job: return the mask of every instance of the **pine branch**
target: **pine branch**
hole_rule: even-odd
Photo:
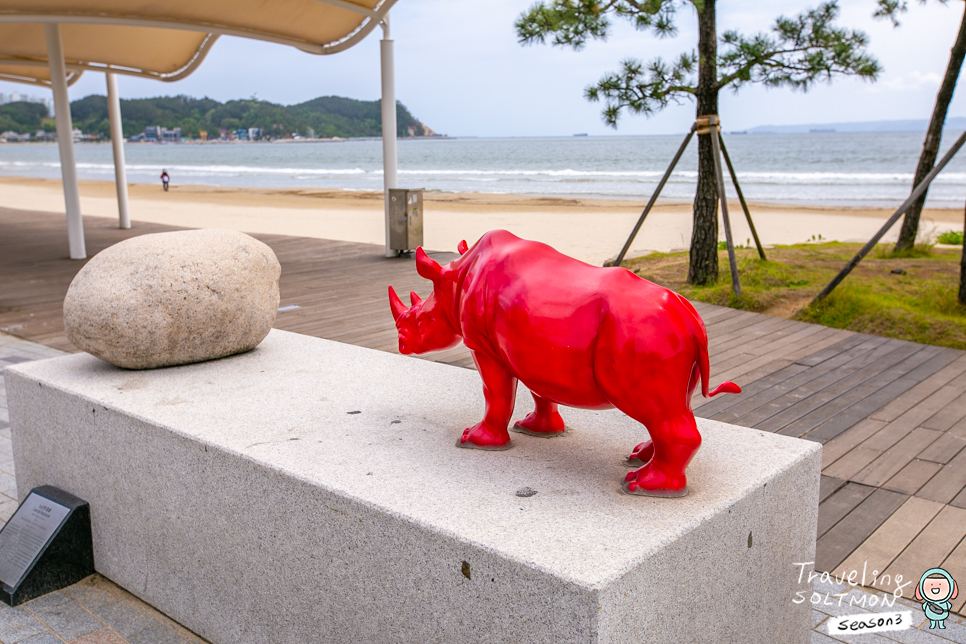
[[[877,61],[866,52],[867,36],[863,33],[834,25],[839,12],[837,0],[830,0],[793,18],[779,17],[770,32],[746,36],[732,30],[722,35],[717,62],[718,90],[730,85],[736,91],[747,83],[759,83],[772,87],[786,86],[807,92],[818,80],[830,80],[836,75],[851,75],[874,80],[880,71]],[[546,43],[580,50],[591,39],[606,40],[611,26],[610,16],[628,20],[638,29],[660,37],[674,36],[677,32],[674,21],[677,10],[688,3],[701,13],[705,8],[705,0],[544,0],[533,5],[514,23],[521,44]],[[692,50],[669,63],[658,57],[646,64],[632,57],[622,61],[619,70],[605,75],[595,84],[584,89],[587,100],[604,102],[603,119],[614,128],[622,111],[649,115],[664,108],[672,101],[678,103],[695,96],[698,82],[698,55]],[[895,20],[910,0],[878,0],[877,15]]]
[[[873,14],[873,18],[886,18],[890,20],[895,28],[901,25],[898,20],[898,14],[908,12],[908,0],[877,0],[877,8]],[[947,4],[949,0],[938,0],[943,4]],[[919,0],[921,4],[926,4],[926,0]]]
[[[694,51],[680,56],[675,62],[667,63],[659,57],[646,64],[634,59],[623,60],[619,71],[605,75],[597,83],[585,89],[585,98],[595,102],[605,100],[603,115],[605,123],[615,128],[621,111],[626,109],[634,113],[649,115],[664,108],[672,101],[679,103],[685,98],[693,96],[696,89],[696,73],[698,57]]]
[[[519,42],[525,45],[550,42],[553,46],[565,46],[581,50],[589,39],[606,40],[611,24],[606,15],[611,13],[628,20],[640,31],[651,31],[659,37],[671,37],[677,34],[673,19],[677,6],[682,0],[550,0],[536,3],[514,23]]]
[[[821,4],[817,9],[805,12],[793,18],[779,17],[770,33],[747,37],[732,31],[726,32],[721,39],[725,51],[719,56],[720,88],[730,85],[736,90],[746,83],[755,82],[771,87],[785,86],[806,91],[818,80],[831,80],[834,75],[851,75],[875,80],[880,70],[878,63],[864,51],[868,41],[864,33],[834,26],[839,10],[836,1]],[[880,0],[880,2],[900,2],[904,0]]]

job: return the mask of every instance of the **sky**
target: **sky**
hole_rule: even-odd
[[[697,20],[692,9],[678,11],[678,35],[662,40],[615,18],[607,41],[592,41],[581,51],[547,45],[520,46],[513,27],[514,20],[533,3],[529,0],[399,0],[389,15],[395,52],[396,96],[418,119],[437,132],[454,136],[546,136],[684,133],[695,117],[693,102],[673,105],[653,116],[624,114],[615,131],[600,120],[601,106],[583,99],[583,90],[628,57],[648,60],[658,56],[672,58],[697,46]],[[727,89],[720,94],[719,110],[726,132],[765,125],[899,119],[928,119],[964,10],[963,1],[951,0],[946,6],[935,0],[922,4],[912,1],[897,30],[889,21],[873,20],[874,0],[841,0],[839,24],[864,31],[870,37],[869,50],[884,69],[876,83],[840,76],[830,85],[820,84],[807,93],[748,85],[736,94]],[[118,76],[119,89],[122,99],[181,94],[225,100],[253,97],[281,104],[293,104],[329,94],[373,101],[380,96],[379,40],[382,31],[376,28],[363,42],[348,51],[328,56],[314,56],[286,46],[222,36],[199,69],[186,79],[171,83]],[[718,33],[733,29],[748,34],[768,30],[779,15],[793,15],[817,4],[772,0],[718,0]],[[70,89],[71,100],[106,92],[103,74],[87,73]],[[49,89],[0,82],[0,91],[44,95]],[[966,97],[959,91],[951,104],[950,116],[966,116]]]

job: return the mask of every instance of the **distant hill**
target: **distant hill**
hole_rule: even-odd
[[[857,132],[881,132],[914,131],[925,132],[928,126],[928,119],[918,120],[893,120],[829,123],[790,125],[767,125],[759,126],[746,130],[750,133],[806,133],[814,131]],[[945,123],[945,129],[966,130],[966,117],[948,117]]]
[[[234,100],[224,103],[208,98],[199,99],[186,96],[120,100],[124,135],[128,137],[142,132],[146,126],[180,127],[183,136],[198,137],[200,130],[216,136],[219,129],[261,128],[264,136],[281,139],[293,133],[306,136],[313,132],[316,137],[381,137],[381,102],[357,100],[335,96],[321,97],[295,105],[287,106],[259,100]],[[86,134],[97,134],[109,139],[109,126],[106,96],[92,95],[71,103],[72,124]],[[397,136],[432,136],[434,132],[421,123],[402,104],[397,102]],[[3,105],[0,109],[0,131],[32,132],[40,127],[36,119],[23,118],[2,120],[6,112],[2,109],[24,104]]]
[[[0,132],[13,131],[19,133],[33,133],[38,130],[43,129],[50,131],[54,130],[53,120],[49,118],[47,106],[37,103],[19,101],[0,105]]]

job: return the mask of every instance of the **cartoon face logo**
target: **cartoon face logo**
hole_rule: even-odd
[[[952,607],[951,601],[958,596],[958,586],[950,574],[942,568],[933,568],[925,572],[922,576],[915,594],[916,599],[923,602],[922,607],[926,617],[930,620],[930,628],[946,629],[944,623],[947,618]]]

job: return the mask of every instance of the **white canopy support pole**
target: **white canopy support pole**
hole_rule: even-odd
[[[114,162],[119,218],[119,228],[126,229],[131,228],[128,199],[124,150],[124,140],[122,130],[122,124],[116,75],[108,71],[106,75],[107,87],[107,98]]]
[[[81,214],[76,166],[73,144],[72,125],[66,79],[66,71],[59,24],[45,23],[45,31],[49,68],[54,100],[56,130],[59,150],[67,220],[70,255],[71,259],[86,259],[86,252],[83,225]]]
[[[394,257],[395,253],[390,247],[389,189],[397,187],[397,128],[394,74],[393,42],[390,37],[389,16],[382,18],[383,38],[380,42],[381,60],[381,77],[382,95],[381,99],[384,178],[385,236],[385,257]]]

